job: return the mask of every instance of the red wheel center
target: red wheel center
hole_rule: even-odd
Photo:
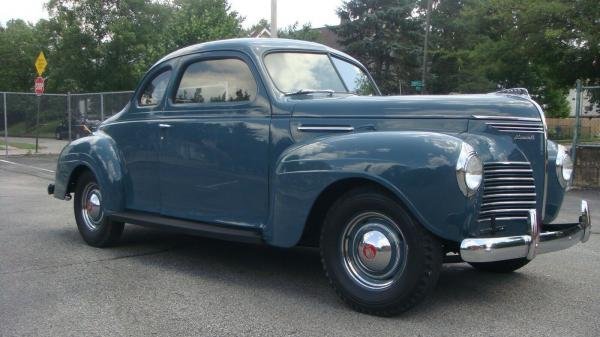
[[[374,259],[377,253],[377,249],[372,245],[370,244],[365,244],[363,247],[362,252],[365,258],[370,259]]]

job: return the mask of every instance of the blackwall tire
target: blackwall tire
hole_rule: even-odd
[[[332,286],[343,301],[355,310],[369,314],[381,316],[392,316],[408,310],[423,300],[434,288],[438,279],[442,263],[442,247],[439,241],[416,221],[412,217],[399,202],[385,192],[375,188],[358,188],[347,193],[333,204],[326,217],[321,231],[320,247],[323,266]]]
[[[105,216],[102,200],[102,193],[94,175],[90,171],[86,171],[81,174],[76,184],[74,202],[74,210],[77,226],[80,233],[85,242],[94,247],[104,247],[111,246],[117,243],[123,231],[124,225],[122,222],[116,222],[109,219]]]

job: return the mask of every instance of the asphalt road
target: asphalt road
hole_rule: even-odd
[[[283,250],[259,246],[236,244],[163,232],[127,225],[119,247],[104,249],[88,247],[78,235],[72,213],[72,202],[59,201],[45,194],[45,186],[54,178],[51,172],[0,161],[0,336],[50,335],[57,336],[169,335],[204,336],[282,335],[323,336],[600,336],[600,234],[598,223],[589,242],[566,251],[540,256],[519,271],[508,275],[500,275],[477,272],[465,264],[445,265],[433,296],[411,311],[395,318],[380,318],[357,313],[345,306],[329,287],[321,269],[318,252],[310,249]],[[600,191],[570,191],[560,216],[566,221],[573,221],[578,213],[578,200],[583,197],[589,199],[595,219],[600,219]],[[54,171],[54,156],[14,158],[10,160]]]

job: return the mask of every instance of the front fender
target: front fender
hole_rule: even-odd
[[[439,133],[423,132],[368,132],[329,137],[294,147],[283,153],[277,163],[272,179],[271,215],[265,230],[265,240],[273,245],[288,247],[297,244],[303,232],[306,221],[314,202],[327,187],[340,180],[351,178],[367,179],[384,187],[396,195],[418,221],[437,236],[450,240],[458,241],[462,238],[468,224],[465,197],[459,189],[456,178],[455,165],[460,152],[462,141],[455,137]]]
[[[62,151],[58,159],[55,181],[55,185],[54,196],[62,200],[68,191],[68,185],[72,178],[74,173],[83,166],[93,172],[100,186],[102,194],[107,197],[103,201],[106,212],[112,212],[122,210],[125,204],[124,199],[125,169],[114,140],[105,133],[101,131],[97,131],[93,135],[75,140],[65,147]]]

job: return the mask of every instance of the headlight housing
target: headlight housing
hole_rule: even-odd
[[[483,166],[481,161],[472,146],[463,142],[462,144],[461,151],[456,166],[456,172],[458,184],[460,189],[465,196],[470,196],[474,195],[481,185],[483,178]]]
[[[571,180],[573,171],[573,163],[565,147],[561,145],[558,145],[556,160],[556,174],[558,178],[560,184],[564,189],[568,186]]]

